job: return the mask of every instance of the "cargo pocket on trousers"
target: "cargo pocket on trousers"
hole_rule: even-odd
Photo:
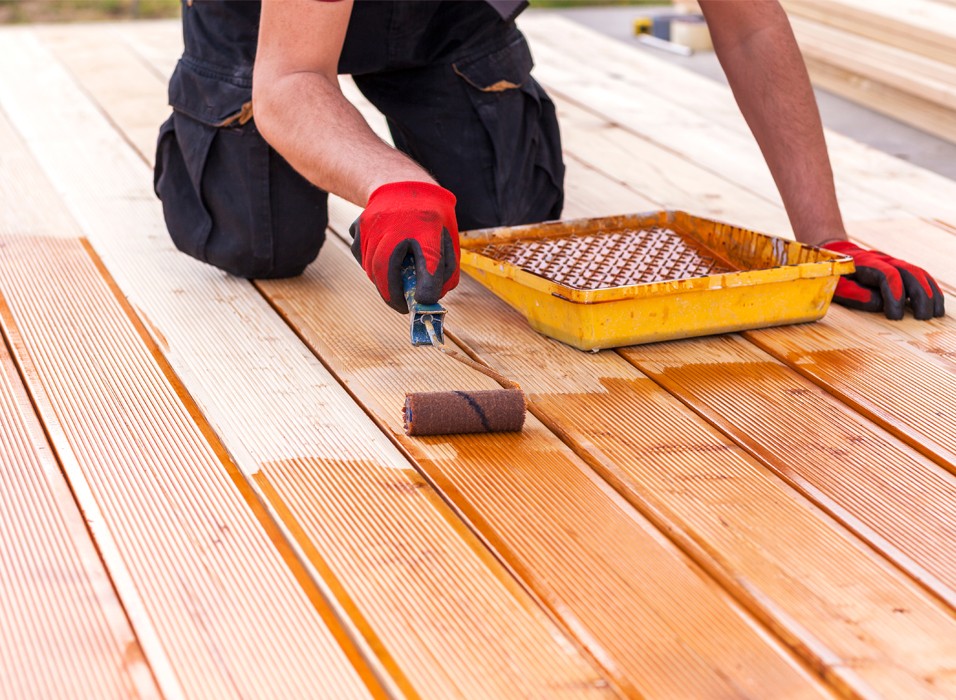
[[[556,114],[551,100],[530,74],[533,64],[530,50],[524,37],[516,32],[516,38],[506,46],[488,54],[455,62],[452,69],[464,80],[473,107],[490,140],[494,153],[494,179],[500,225],[530,223],[559,217],[563,203],[564,168]]]
[[[204,249],[212,227],[212,218],[202,200],[202,175],[216,130],[173,113],[160,129],[157,145],[154,175],[154,189],[157,195],[164,203],[163,211],[168,230],[175,247],[193,257],[204,260]]]

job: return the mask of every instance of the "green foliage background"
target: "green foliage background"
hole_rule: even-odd
[[[161,18],[178,17],[180,13],[180,0],[0,0],[0,23],[50,22]],[[656,4],[666,4],[669,0],[531,0],[531,7],[548,8],[560,8],[590,6]]]
[[[118,19],[178,17],[180,12],[180,0],[0,0],[0,23],[83,21]]]

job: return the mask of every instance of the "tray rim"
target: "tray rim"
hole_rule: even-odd
[[[854,272],[852,258],[828,250],[688,213],[682,210],[656,210],[645,212],[609,216],[550,221],[537,224],[479,229],[460,233],[462,268],[472,268],[501,277],[507,277],[520,284],[573,303],[594,304],[712,289],[716,290],[728,287],[752,286],[791,279],[837,276]],[[826,259],[754,270],[735,271],[708,276],[587,290],[579,289],[548,280],[508,262],[499,261],[477,253],[474,248],[494,242],[504,242],[518,238],[545,238],[551,235],[567,235],[576,231],[599,231],[628,226],[672,225],[682,217],[692,221],[730,227],[748,234],[770,239],[774,244],[795,245]]]

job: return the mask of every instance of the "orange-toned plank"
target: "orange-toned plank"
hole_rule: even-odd
[[[844,478],[845,504],[867,499],[864,510],[885,532],[835,506],[832,510],[850,524],[860,540],[734,444],[614,353],[584,354],[530,332],[523,318],[469,280],[464,281],[449,305],[448,328],[482,358],[523,385],[537,415],[718,579],[744,604],[839,687],[864,695],[871,689],[890,697],[925,694],[935,689],[924,678],[946,678],[955,627],[950,613],[862,542],[883,543],[887,555],[927,584],[938,583],[926,569],[942,570],[952,578],[956,500],[952,477],[905,448],[869,449],[870,455],[902,461],[909,471],[897,467],[896,476],[912,476],[913,490],[935,489],[921,506],[906,503],[911,496],[867,485],[864,479]],[[723,384],[719,387],[729,403],[750,387]],[[822,416],[809,413],[793,417],[813,429]],[[813,386],[821,405],[847,410]],[[870,442],[880,445],[881,431],[875,430]],[[799,450],[782,452],[787,457],[803,457]],[[702,348],[710,347],[716,341],[699,341]],[[892,496],[882,507],[879,497]],[[738,338],[745,351],[754,349]],[[814,452],[807,461],[821,458]]]
[[[522,319],[467,280],[450,297],[449,328],[465,339],[473,350],[528,389],[537,413],[662,528],[673,536],[775,631],[797,648],[835,684],[865,694],[873,687],[891,695],[926,692],[923,678],[943,675],[951,648],[933,641],[948,638],[953,632],[951,615],[868,549],[873,545],[941,597],[956,600],[949,583],[938,580],[936,573],[954,574],[947,542],[954,508],[951,477],[921,458],[876,430],[872,442],[890,441],[890,445],[870,451],[878,457],[902,458],[913,475],[914,488],[934,490],[937,498],[919,511],[936,537],[927,543],[920,539],[920,519],[912,520],[914,508],[899,514],[891,509],[904,499],[895,498],[886,513],[879,506],[887,493],[851,479],[836,498],[825,498],[805,482],[802,489],[843,519],[864,541],[859,541],[771,474],[748,458],[725,437],[706,427],[677,402],[612,354],[585,355],[533,334]],[[931,628],[910,658],[924,673],[899,673],[890,661],[909,651],[898,646],[898,639],[911,639],[923,627]],[[816,389],[823,410],[803,417],[811,426],[830,410],[844,410],[866,431],[874,428]],[[783,389],[803,380],[779,364]],[[919,610],[920,622],[900,618],[897,609]],[[803,533],[800,544],[779,536],[780,530]],[[860,644],[860,624],[868,625],[867,644]],[[341,226],[347,220],[333,208],[333,222]],[[838,659],[853,659],[851,674]],[[604,192],[613,197],[616,186],[606,182]],[[844,563],[838,571],[827,565],[834,559]],[[759,352],[737,337],[744,350]],[[855,505],[862,498],[871,508]]]
[[[50,114],[22,82],[0,69],[0,86],[38,156],[60,188],[73,213],[83,220],[111,269],[235,459],[246,483],[280,524],[314,581],[373,650],[402,692],[429,697],[471,696],[517,697],[606,696],[611,694],[604,680],[418,474],[248,282],[228,278],[173,251],[151,185],[151,172],[35,42],[21,42],[18,49],[64,100],[60,110]],[[85,177],[95,167],[96,178]]]
[[[723,430],[797,488],[858,531],[860,535],[954,607],[956,598],[956,477],[893,438],[785,366],[735,335],[720,338],[627,348],[620,353]]]
[[[838,311],[815,324],[754,331],[744,334],[750,341],[835,395],[918,450],[956,473],[956,374],[940,364],[924,358],[919,352],[870,333],[862,333],[852,327],[852,318],[848,312]]]
[[[55,459],[5,344],[0,340],[0,561],[2,565],[0,593],[0,698],[54,698],[161,697],[149,667],[62,473]]]
[[[868,338],[878,338],[889,343],[901,345],[907,351],[917,350],[923,359],[937,365],[951,373],[956,372],[956,317],[950,311],[946,316],[923,321],[917,320],[908,314],[900,321],[890,321],[881,314],[863,314],[855,313],[833,305],[828,313],[831,320],[842,328],[851,328]],[[946,295],[947,310],[956,307],[956,296]]]
[[[4,259],[0,271],[0,287],[6,302],[2,323],[46,429],[70,479],[90,490],[89,512],[98,512],[111,539],[100,545],[108,562],[121,562],[128,569],[176,676],[175,681],[161,677],[164,692],[173,696],[220,697],[266,694],[300,695],[311,691],[320,675],[332,696],[367,697],[369,692],[340,643],[346,643],[342,632],[333,634],[318,615],[230,477],[224,460],[193,420],[189,408],[156,361],[79,241],[10,237],[3,241]]]
[[[523,433],[414,439],[403,436],[401,412],[405,391],[496,387],[490,380],[431,349],[410,347],[407,320],[385,307],[342,243],[334,238],[302,279],[257,283],[369,410],[393,433],[426,474],[477,527],[537,594],[573,630],[625,690],[657,697],[730,695],[815,694],[820,690],[780,649],[735,609],[719,586],[705,578],[532,416]]]

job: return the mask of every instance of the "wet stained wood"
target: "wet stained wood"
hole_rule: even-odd
[[[746,332],[746,337],[758,346],[833,394],[916,449],[956,474],[956,374],[947,367],[927,359],[906,345],[889,341],[872,333],[862,333],[846,323],[839,324],[838,319],[847,320],[848,314],[835,314],[813,325],[787,327]]]
[[[0,696],[10,698],[161,697],[146,659],[59,466],[5,343],[0,341],[0,573]],[[0,238],[0,256],[4,245]]]
[[[30,122],[27,131],[45,166],[53,172],[73,213],[90,224],[93,241],[124,292],[130,295],[150,332],[220,436],[242,473],[235,475],[253,500],[260,498],[272,520],[266,523],[280,552],[305,564],[300,581],[320,605],[332,604],[337,618],[387,675],[396,692],[425,697],[472,696],[520,697],[605,696],[613,694],[605,680],[418,474],[248,282],[225,278],[173,251],[165,232],[159,205],[151,193],[149,170],[69,81],[57,75],[40,48],[24,49],[70,99],[72,112]],[[40,105],[0,69],[0,85],[22,118]],[[84,155],[93,152],[108,159],[95,180],[77,176]],[[63,152],[41,147],[60,128],[70,136]]]
[[[72,240],[6,238],[3,242],[4,264],[0,272],[0,284],[6,303],[2,324],[53,445],[73,481],[81,482],[90,499],[80,506],[102,518],[110,538],[99,542],[108,566],[115,560],[127,568],[137,596],[130,604],[141,608],[155,627],[155,638],[174,675],[158,674],[164,695],[210,697],[283,688],[291,694],[306,692],[317,673],[328,673],[328,681],[349,697],[366,697],[365,687],[332,634],[309,609],[309,602],[231,479],[215,446],[208,443],[174,384],[170,382],[80,242]],[[154,649],[146,645],[147,658],[153,659]]]
[[[716,583],[706,578],[536,419],[530,416],[522,433],[417,439],[404,436],[401,413],[405,392],[496,388],[491,380],[428,347],[413,348],[408,341],[408,319],[385,307],[341,241],[329,240],[320,259],[299,279],[256,283],[361,402],[404,447],[426,475],[482,533],[526,583],[579,638],[625,691],[654,697],[705,696],[726,693],[760,696],[770,687],[798,695],[819,693],[818,687],[777,645],[753,627]],[[683,668],[679,675],[669,671],[675,663]],[[348,307],[348,316],[336,311]]]
[[[772,358],[736,336],[623,349],[622,355],[734,439],[783,478],[845,523],[949,604],[956,605],[956,576],[953,521],[956,514],[956,479],[945,470],[893,438]]]
[[[523,319],[472,281],[465,280],[449,304],[448,328],[482,359],[521,383],[529,395],[532,411],[719,580],[772,629],[802,653],[836,685],[865,694],[872,688],[889,695],[930,692],[920,672],[897,673],[898,635],[921,636],[920,652],[906,663],[924,664],[928,652],[935,658],[923,669],[929,677],[943,678],[953,648],[942,640],[954,633],[950,613],[868,549],[872,546],[913,576],[951,597],[950,589],[927,572],[927,567],[952,575],[952,517],[956,504],[952,479],[906,449],[884,445],[878,430],[862,457],[905,459],[918,476],[909,482],[936,488],[920,506],[884,482],[872,487],[865,477],[854,476],[825,449],[806,455],[771,442],[777,469],[767,470],[724,435],[706,425],[658,385],[637,373],[613,353],[585,354],[531,333]],[[796,456],[822,470],[841,464],[839,476],[800,480],[781,474],[796,490],[773,475]],[[815,415],[794,417],[812,426],[826,417],[826,409],[850,412],[815,388],[823,408]],[[923,621],[913,626],[895,611],[919,609]],[[845,492],[828,499],[823,492],[829,481],[840,483]],[[830,513],[856,533],[859,540],[830,519]],[[884,511],[879,499],[888,495],[894,500]],[[853,659],[851,674],[837,659]],[[741,396],[723,384],[719,387],[730,397]],[[901,469],[892,476],[907,478],[910,473]],[[815,500],[825,505],[820,511],[809,504]],[[841,567],[827,566],[828,561],[841,561]],[[903,514],[891,510],[902,503]],[[832,446],[841,443],[829,435]]]

